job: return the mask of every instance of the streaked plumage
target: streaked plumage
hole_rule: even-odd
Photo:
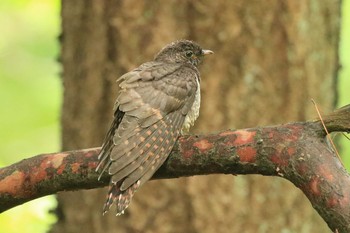
[[[107,212],[112,204],[116,201],[118,215],[122,214],[128,206],[135,191],[151,177],[167,158],[182,130],[187,130],[192,125],[199,115],[200,97],[200,76],[197,66],[204,55],[213,53],[209,50],[203,50],[196,43],[186,40],[181,40],[172,43],[163,48],[156,56],[154,61],[148,62],[125,74],[118,79],[121,89],[115,105],[114,119],[106,137],[99,156],[99,164],[97,168],[101,175],[106,170],[111,177],[107,200],[104,206],[103,213]]]

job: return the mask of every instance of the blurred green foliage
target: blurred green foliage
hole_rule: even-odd
[[[0,25],[1,29],[0,46],[0,104],[1,108],[0,123],[0,166],[6,166],[26,157],[41,153],[58,151],[60,147],[59,111],[61,106],[62,86],[59,77],[60,68],[57,59],[59,52],[58,36],[60,32],[60,0],[3,0],[0,4]],[[46,232],[55,220],[55,216],[48,214],[48,210],[54,208],[56,204],[55,199],[51,196],[41,198],[12,209],[0,215],[0,232],[12,233],[23,232],[35,233]],[[342,26],[340,52],[342,67],[339,78],[339,107],[349,103],[350,71],[350,57],[349,53],[350,49],[350,0],[343,0],[342,17]],[[349,169],[350,167],[350,144],[348,140],[342,139],[343,147],[342,154]]]
[[[60,32],[59,1],[37,0],[28,1],[20,0],[2,0],[0,4],[0,26],[1,30],[0,45],[0,103],[1,109],[0,122],[0,166],[5,166],[20,160],[40,153],[58,151],[60,147],[59,111],[61,103],[61,85],[59,77],[60,68],[57,59],[59,51],[59,43],[57,39]],[[0,232],[12,233],[23,232],[47,232],[50,225],[55,222],[56,216],[47,214],[49,209],[55,208],[56,202],[54,196],[49,196],[33,201],[12,209],[0,215]]]
[[[342,0],[342,14],[340,48],[340,59],[342,67],[339,74],[338,91],[339,95],[338,106],[340,107],[345,105],[350,104],[350,0]],[[350,171],[350,141],[340,134],[340,139],[341,149],[340,153],[344,161],[345,166],[346,166],[348,171]]]

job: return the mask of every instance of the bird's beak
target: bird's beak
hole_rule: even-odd
[[[214,52],[210,50],[205,50],[203,49],[202,51],[203,55],[207,55],[214,54]]]

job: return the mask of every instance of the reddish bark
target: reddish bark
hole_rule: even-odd
[[[179,139],[169,158],[152,179],[171,178],[219,173],[228,174],[257,174],[282,177],[290,181],[304,192],[314,207],[333,231],[344,232],[350,232],[350,176],[340,162],[326,140],[325,133],[320,122],[301,122],[275,126],[237,130],[228,130],[218,134],[185,136]],[[10,166],[0,169],[0,212],[1,212],[30,200],[46,195],[64,191],[95,188],[107,185],[109,179],[108,175],[104,175],[101,181],[97,181],[98,175],[95,171],[99,148],[88,149],[66,152],[39,155],[19,162]],[[340,131],[350,132],[350,105],[338,110],[324,119],[329,132]]]

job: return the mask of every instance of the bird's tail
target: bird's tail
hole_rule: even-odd
[[[120,187],[124,179],[115,184],[111,182],[109,186],[109,188],[106,202],[105,203],[103,209],[103,215],[108,212],[113,203],[116,202],[116,215],[118,216],[122,214],[124,214],[124,210],[128,207],[134,194],[137,190],[139,188],[140,182],[141,181],[138,181],[125,190],[120,190]]]

